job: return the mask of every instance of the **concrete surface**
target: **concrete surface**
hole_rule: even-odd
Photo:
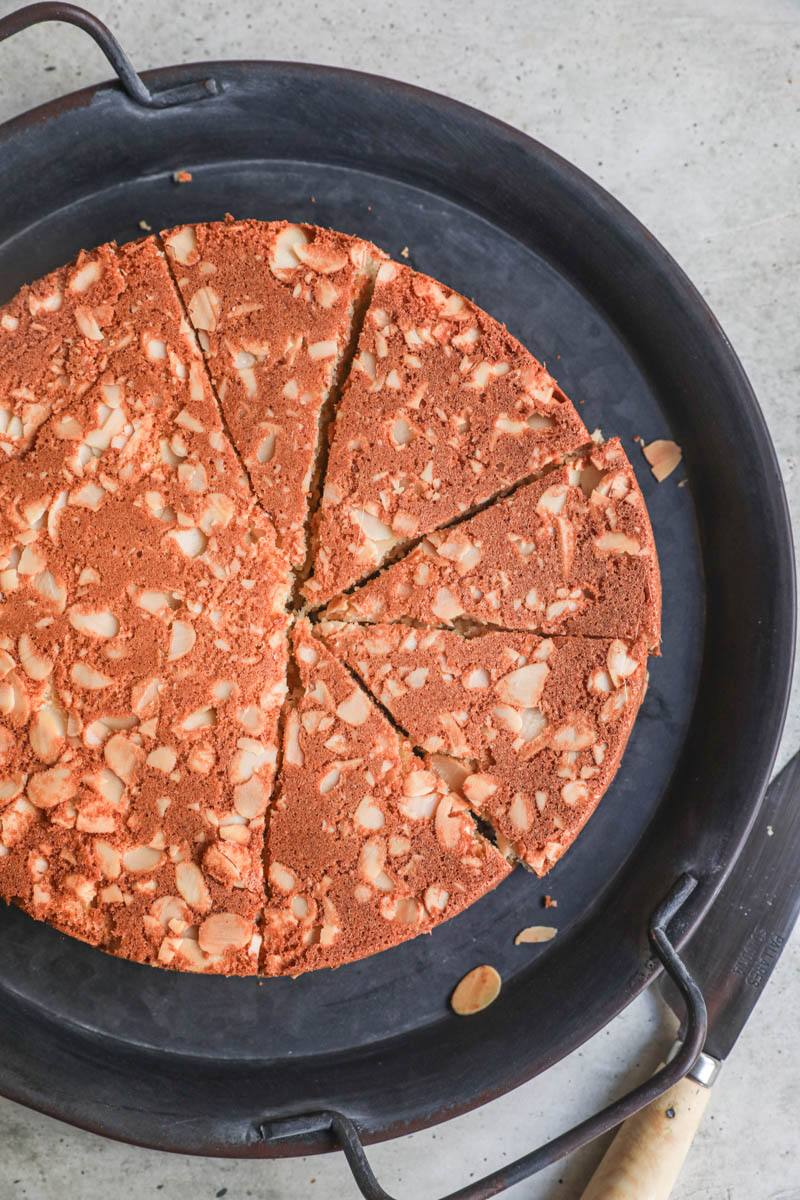
[[[338,64],[397,77],[444,92],[489,111],[543,140],[590,173],[636,213],[683,265],[720,317],[755,386],[778,448],[796,527],[800,531],[800,403],[800,146],[800,3],[796,0],[679,0],[643,4],[638,0],[501,0],[430,4],[421,0],[260,5],[246,0],[130,3],[95,0],[94,9],[113,28],[139,67],[218,57],[284,58]],[[652,1070],[670,1039],[669,1021],[655,997],[645,996],[579,1053],[517,1092],[444,1127],[375,1149],[370,1156],[388,1191],[413,1200],[435,1197],[542,1142]],[[681,1200],[800,1200],[797,1021],[800,1004],[800,939],[787,949],[766,994],[716,1086],[708,1114],[674,1195]],[[0,1196],[36,1200],[167,1197],[182,1200],[314,1197],[327,1200],[356,1193],[341,1156],[260,1164],[183,1159],[111,1144],[0,1100]],[[110,75],[106,62],[81,33],[52,25],[0,46],[0,119]],[[603,1147],[597,1145],[514,1190],[514,1198],[577,1198]],[[784,762],[800,744],[800,693],[797,688],[780,756]],[[17,6],[0,0],[0,14]]]

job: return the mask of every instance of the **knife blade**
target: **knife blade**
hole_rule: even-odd
[[[645,1196],[650,1200],[668,1200],[702,1118],[714,1080],[752,1012],[786,944],[800,912],[800,756],[798,752],[769,787],[745,846],[701,925],[681,951],[681,956],[702,990],[708,1010],[708,1032],[705,1048],[691,1072],[668,1092],[624,1123],[599,1165],[580,1200],[631,1200]],[[684,1006],[679,994],[664,974],[659,985],[670,1008],[680,1016]]]
[[[761,995],[800,914],[800,756],[798,752],[770,785],[745,846],[701,925],[680,953],[702,990],[708,1010],[708,1033],[702,1057],[689,1076],[709,1086],[719,1068],[703,1061],[704,1057],[720,1065],[728,1056]],[[667,976],[662,976],[661,990],[667,1003],[680,1018],[684,1004]]]

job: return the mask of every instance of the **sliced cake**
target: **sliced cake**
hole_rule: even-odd
[[[470,518],[429,535],[408,554],[361,587],[333,600],[327,607],[328,618],[372,622],[403,621],[445,627],[468,623],[549,634],[576,634],[644,640],[650,649],[657,652],[660,634],[660,580],[656,550],[646,506],[632,468],[617,438],[588,450]]]
[[[315,226],[229,220],[225,222],[181,226],[162,235],[184,302],[205,354],[233,441],[238,449],[260,501],[275,524],[279,541],[296,567],[305,561],[305,527],[316,462],[323,447],[326,403],[348,356],[354,316],[360,315],[382,253],[367,242]]]
[[[396,625],[363,626],[322,622],[318,630],[326,645],[356,673],[413,742],[431,755],[431,764],[502,836],[514,855],[543,875],[575,839],[615,775],[644,693],[647,652],[644,642],[573,637],[543,638],[524,633],[488,632],[469,638],[444,630],[422,630]]]
[[[395,263],[382,264],[360,338],[358,352],[336,414],[321,505],[314,522],[314,572],[304,591],[312,606],[318,606],[375,570],[392,551],[453,519],[589,441],[579,415],[541,364],[508,333],[507,329],[463,297],[423,275]]]
[[[68,386],[25,454],[6,463],[0,476],[0,673],[0,747],[4,759],[0,796],[0,894],[62,929],[127,957],[183,969],[241,973],[256,969],[259,946],[257,918],[263,903],[263,826],[277,755],[277,719],[285,692],[287,563],[277,548],[274,529],[255,503],[222,427],[204,367],[160,251],[152,240],[116,250],[107,248],[91,263],[112,257],[121,285],[112,313],[96,324],[95,382]]]
[[[464,803],[414,755],[354,678],[313,635],[309,624],[301,619],[293,634],[294,655],[300,678],[300,691],[286,719],[279,789],[270,816],[268,844],[268,894],[265,920],[264,967],[267,973],[295,975],[318,967],[335,966],[380,951],[430,929],[457,913],[495,886],[510,870],[506,861],[477,831]]]

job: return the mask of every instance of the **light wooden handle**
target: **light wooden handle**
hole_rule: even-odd
[[[668,1200],[690,1148],[708,1101],[711,1090],[685,1077],[669,1091],[629,1119],[623,1124],[583,1194],[581,1200]]]

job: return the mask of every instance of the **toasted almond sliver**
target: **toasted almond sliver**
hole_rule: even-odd
[[[557,932],[557,928],[538,925],[526,927],[518,933],[514,940],[515,945],[546,942],[554,938]]]
[[[472,969],[457,985],[451,997],[451,1008],[459,1015],[472,1015],[484,1009],[496,999],[501,989],[501,977],[495,969],[487,964]]]
[[[681,448],[673,441],[664,439],[658,439],[642,447],[643,454],[650,465],[652,473],[658,482],[661,482],[669,476],[679,464],[682,458]]]

